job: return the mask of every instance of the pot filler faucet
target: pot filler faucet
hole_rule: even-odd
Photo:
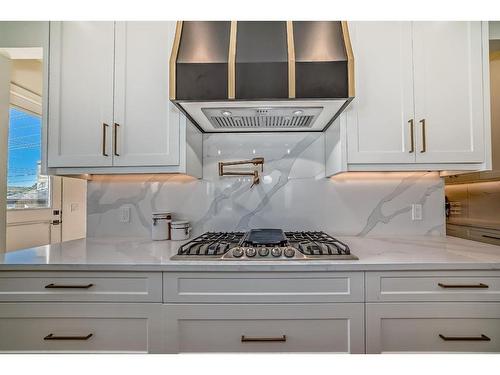
[[[258,169],[251,171],[245,172],[247,171],[225,171],[224,168],[228,166],[243,165],[248,164],[252,164],[255,166],[261,165],[261,172],[263,172],[264,158],[260,157],[257,157],[250,160],[235,161],[227,162],[219,162],[218,167],[219,165],[219,176],[253,176],[253,181],[251,187],[255,185],[260,183],[260,178]]]

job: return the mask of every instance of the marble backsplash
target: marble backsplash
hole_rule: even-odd
[[[275,133],[271,134],[216,134],[204,136],[203,169],[204,178],[200,180],[180,175],[96,177],[88,184],[88,237],[117,236],[150,236],[151,212],[164,210],[174,213],[175,218],[189,219],[193,226],[193,234],[197,235],[207,231],[243,231],[253,228],[269,227],[290,230],[323,230],[333,235],[444,235],[444,183],[437,173],[350,173],[326,179],[324,161],[325,156],[324,135],[320,133]],[[218,177],[217,162],[254,158],[265,157],[264,171],[260,184],[251,188],[251,178],[241,177]],[[423,204],[423,221],[411,221],[411,203]],[[120,209],[123,205],[131,208],[131,219],[129,223],[120,223]]]

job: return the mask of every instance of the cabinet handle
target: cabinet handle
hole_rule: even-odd
[[[419,121],[421,123],[422,127],[422,148],[420,152],[422,153],[426,152],[426,131],[425,124],[426,126],[426,121],[427,120],[423,119]]]
[[[117,123],[114,123],[114,136],[113,134],[114,140],[114,155],[116,156],[120,156],[117,149],[117,143],[118,127],[121,126]]]
[[[469,288],[467,289],[474,288],[489,288],[489,286],[483,283],[473,284],[450,284],[438,283],[438,287],[439,286],[442,288]]]
[[[46,285],[45,288],[50,289],[88,289],[90,288],[95,285],[91,283],[86,285],[68,285],[56,284],[53,283]]]
[[[245,335],[241,335],[241,342],[286,342],[287,340],[286,335],[283,335],[279,337],[246,337]]]
[[[91,332],[90,334],[83,336],[55,336],[54,334],[50,333],[50,334],[44,337],[43,339],[46,340],[76,340],[85,341],[91,338],[93,335]]]
[[[410,135],[411,147],[409,153],[413,153],[415,151],[414,146],[414,119],[410,119],[408,122],[410,126]]]
[[[447,336],[440,334],[439,335],[439,336],[442,340],[447,341],[491,341],[491,339],[487,336],[483,334],[479,336]]]
[[[491,239],[500,240],[500,237],[489,235],[482,235],[482,237]]]
[[[107,157],[109,156],[107,153],[106,147],[107,129],[109,125],[105,123],[103,123],[102,126],[102,152],[103,156]]]

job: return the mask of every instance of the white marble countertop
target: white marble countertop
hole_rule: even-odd
[[[183,242],[162,241],[156,242],[147,239],[129,238],[89,238],[10,252],[0,255],[0,270],[90,270],[139,271],[335,271],[404,270],[465,270],[469,269],[488,270],[500,270],[500,246],[491,245],[452,237],[429,237],[381,238],[338,237],[349,245],[353,254],[359,257],[359,260],[289,261],[174,261],[169,259]]]

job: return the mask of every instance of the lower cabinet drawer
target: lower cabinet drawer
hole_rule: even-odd
[[[162,272],[72,272],[50,272],[8,271],[0,273],[0,301],[8,302],[13,301],[39,301],[72,302],[80,301],[91,302],[162,302]]]
[[[446,224],[446,235],[465,239],[469,239],[469,228],[464,226],[454,225],[450,224]]]
[[[500,245],[500,231],[494,230],[483,229],[475,228],[470,228],[469,231],[469,238],[470,240],[482,242],[491,244],[496,245]]]
[[[360,303],[345,303],[343,304],[329,304],[257,305],[246,304],[234,305],[164,305],[164,313],[167,318],[167,352],[173,353],[182,352],[321,352],[364,353],[364,305]]]
[[[401,302],[411,302],[418,301],[427,302],[462,301],[466,302],[483,301],[500,302],[500,272],[496,271],[389,271],[385,272],[366,272],[366,302],[380,302],[384,301]]]
[[[26,303],[1,303],[0,308],[0,351],[7,352],[160,352],[162,349],[159,314],[161,310],[161,304],[80,304],[40,303],[36,304]]]
[[[364,302],[364,272],[182,272],[165,272],[163,278],[163,286],[164,302],[169,303],[305,303]]]
[[[367,353],[397,352],[500,352],[500,303],[448,303],[370,303],[366,305],[366,347]]]

